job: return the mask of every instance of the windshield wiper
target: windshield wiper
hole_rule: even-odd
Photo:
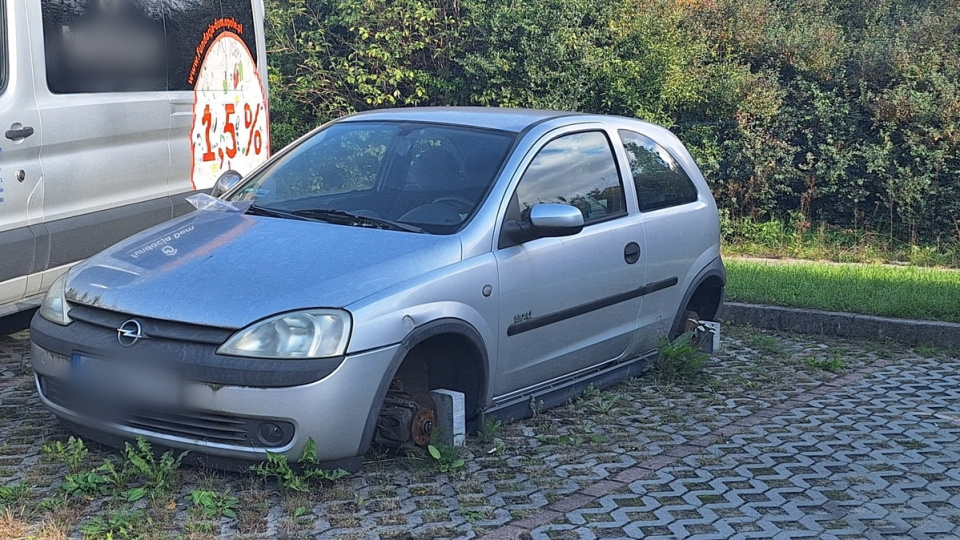
[[[310,221],[309,217],[297,215],[293,213],[283,211],[265,207],[253,203],[245,213],[248,214],[297,220]]]
[[[422,229],[413,225],[397,222],[381,218],[361,215],[351,213],[340,210],[324,209],[308,209],[291,212],[297,217],[318,219],[338,224],[343,224],[364,227],[372,227],[390,230],[397,230],[421,233]]]

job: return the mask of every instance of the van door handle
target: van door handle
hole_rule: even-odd
[[[23,139],[30,136],[34,133],[34,128],[29,126],[25,126],[19,129],[11,129],[6,131],[5,134],[6,138],[15,141],[19,139]]]

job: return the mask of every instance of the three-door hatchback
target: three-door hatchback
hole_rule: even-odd
[[[327,124],[298,140],[202,209],[129,238],[73,268],[52,286],[31,326],[32,360],[41,400],[74,430],[113,445],[140,435],[159,446],[186,449],[221,460],[262,460],[268,450],[297,458],[311,438],[324,465],[355,470],[371,443],[398,446],[429,441],[435,406],[429,390],[448,389],[463,393],[468,430],[489,416],[510,420],[530,414],[531,397],[549,407],[566,401],[592,383],[602,387],[642,371],[661,338],[680,334],[688,319],[715,320],[723,300],[725,273],[720,256],[718,211],[702,174],[678,139],[664,128],[627,118],[544,111],[467,108],[412,108],[355,114]]]

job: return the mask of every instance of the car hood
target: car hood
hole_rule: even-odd
[[[68,300],[128,314],[227,328],[240,328],[269,315],[290,310],[319,307],[343,307],[400,282],[462,260],[461,244],[457,236],[441,236],[211,211],[198,211],[135,235],[71,269],[65,286]]]

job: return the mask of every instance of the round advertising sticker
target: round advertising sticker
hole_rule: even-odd
[[[222,172],[233,169],[245,175],[265,160],[269,153],[269,131],[265,97],[259,74],[249,50],[241,39],[233,32],[224,32],[217,36],[206,53],[196,79],[191,138],[193,153],[191,180],[195,190],[210,189]]]

